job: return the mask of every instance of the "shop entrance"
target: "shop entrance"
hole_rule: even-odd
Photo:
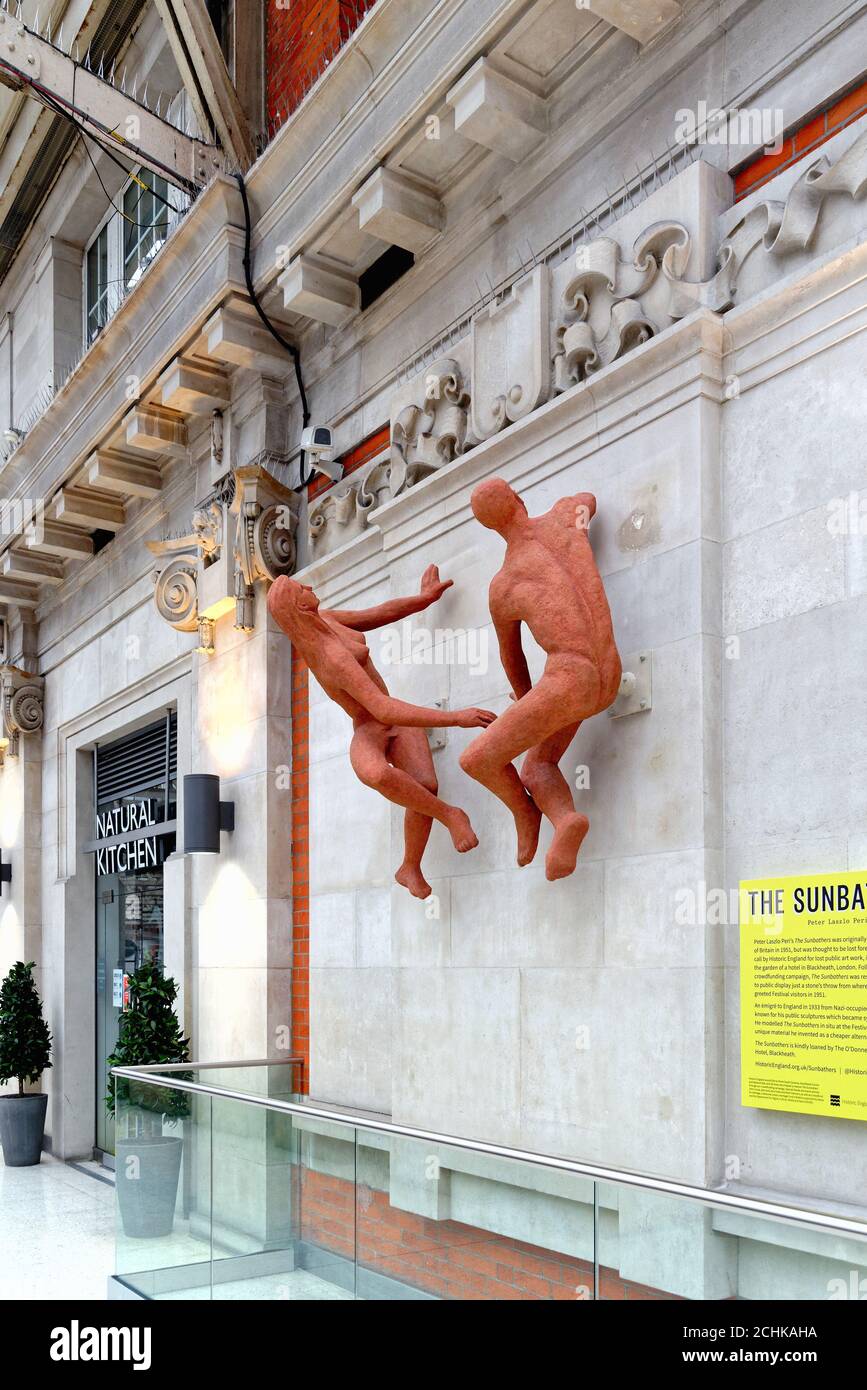
[[[122,1016],[130,1001],[129,982],[136,970],[148,960],[164,961],[163,862],[175,849],[176,783],[176,719],[172,712],[162,721],[117,742],[97,748],[94,755],[96,838],[86,848],[94,854],[96,918],[96,1020],[95,1053],[96,1080],[95,1157],[111,1166],[114,1149],[114,1123],[107,1113],[108,1059],[117,1043]]]

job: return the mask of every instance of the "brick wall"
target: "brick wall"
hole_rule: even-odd
[[[867,110],[867,83],[860,83],[841,98],[828,105],[824,110],[787,134],[778,153],[758,155],[736,173],[734,179],[736,201],[762,185],[782,170],[812,153],[839,131],[861,117]]]
[[[386,1193],[367,1188],[337,1177],[305,1168],[300,1173],[300,1238],[414,1288],[448,1300],[543,1301],[585,1301],[593,1297],[593,1263],[453,1221],[435,1221],[392,1207]],[[610,1300],[671,1300],[677,1296],[623,1280],[616,1271],[604,1267],[600,1272],[600,1298]]]
[[[293,647],[292,652],[292,760],[291,792],[293,889],[292,894],[292,1017],[291,1026],[293,1051],[304,1058],[304,1092],[308,1089],[310,1038],[309,998],[309,931],[310,925],[309,872],[309,673],[306,664]],[[389,445],[390,427],[386,424],[343,457],[344,474],[350,474]],[[308,498],[312,500],[333,485],[326,476],[320,474],[308,486]]]
[[[312,85],[374,4],[376,0],[281,0],[268,0],[266,7],[265,43],[266,51],[266,108],[269,122],[294,110]]]
[[[390,442],[390,427],[385,425],[348,452],[342,459],[344,477],[355,471],[366,462],[387,448]],[[310,483],[307,490],[308,500],[312,501],[334,485],[326,475],[318,474]]]

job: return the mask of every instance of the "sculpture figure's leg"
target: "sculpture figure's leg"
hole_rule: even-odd
[[[528,794],[513,764],[513,759],[563,730],[565,726],[577,726],[581,719],[593,713],[599,697],[599,677],[595,666],[584,658],[561,656],[550,659],[544,675],[530,692],[512,705],[466,748],[459,759],[463,770],[487,787],[507,805],[515,817],[518,836],[518,863],[523,866],[533,858],[538,840],[540,810]]]
[[[409,774],[425,789],[435,795],[439,789],[428,738],[424,730],[419,728],[403,728],[398,730],[388,745],[387,756],[392,765]],[[407,808],[404,826],[405,850],[403,861],[394,878],[415,896],[423,900],[430,896],[431,890],[422,873],[421,862],[432,828],[432,817]]]
[[[354,771],[361,781],[394,803],[425,818],[434,818],[448,829],[455,848],[461,853],[477,847],[478,842],[468,818],[463,811],[445,802],[419,782],[412,774],[389,762],[386,753],[388,746],[394,744],[399,736],[397,732],[374,721],[370,721],[357,727],[350,746],[350,760]]]
[[[525,757],[520,774],[522,782],[542,812],[551,822],[555,829],[554,839],[546,857],[546,876],[550,881],[567,876],[574,871],[578,852],[589,827],[589,818],[576,810],[571,789],[558,765],[577,732],[581,721],[577,721],[530,749]]]

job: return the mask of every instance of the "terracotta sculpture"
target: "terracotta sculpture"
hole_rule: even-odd
[[[434,765],[425,730],[431,727],[483,728],[494,720],[494,713],[475,708],[450,711],[419,707],[391,697],[372,661],[363,632],[395,623],[434,604],[453,581],[442,581],[435,565],[424,572],[419,595],[390,601],[364,611],[322,610],[313,588],[280,576],[270,588],[268,606],[277,623],[290,639],[325,692],[351,716],[355,729],[350,748],[351,765],[359,779],[395,804],[406,807],[404,860],[394,877],[415,896],[425,900],[432,892],[422,873],[420,864],[435,819],[446,827],[458,852],[473,850],[479,842],[464,811],[439,799]]]
[[[472,512],[483,525],[498,532],[507,543],[504,564],[490,585],[490,609],[499,643],[501,659],[516,702],[464,750],[459,762],[465,771],[496,794],[512,810],[518,831],[518,865],[528,864],[536,854],[541,812],[553,823],[555,833],[546,860],[546,876],[551,881],[571,874],[590,821],[576,810],[570,788],[558,765],[582,721],[606,708],[616,698],[621,678],[621,663],[614,639],[608,602],[589,542],[588,525],[597,508],[594,495],[585,493],[558,501],[548,513],[531,519],[522,500],[503,479],[492,478],[476,486],[471,497]],[[547,657],[544,674],[533,687],[521,641],[521,623],[525,623]],[[512,761],[525,751],[527,755],[519,775]]]

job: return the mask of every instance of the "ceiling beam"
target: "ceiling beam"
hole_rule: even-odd
[[[204,0],[155,0],[177,66],[192,106],[203,133],[213,130],[220,145],[231,157],[242,173],[254,162],[255,149],[248,121],[237,95]]]
[[[92,134],[134,163],[140,163],[178,185],[189,188],[203,187],[214,173],[214,159],[220,159],[213,147],[191,138],[115,86],[30,29],[4,10],[0,10],[0,82],[13,90],[23,92],[42,105],[49,104],[41,88],[89,128]],[[130,115],[136,116],[137,128],[135,138],[128,137]]]

